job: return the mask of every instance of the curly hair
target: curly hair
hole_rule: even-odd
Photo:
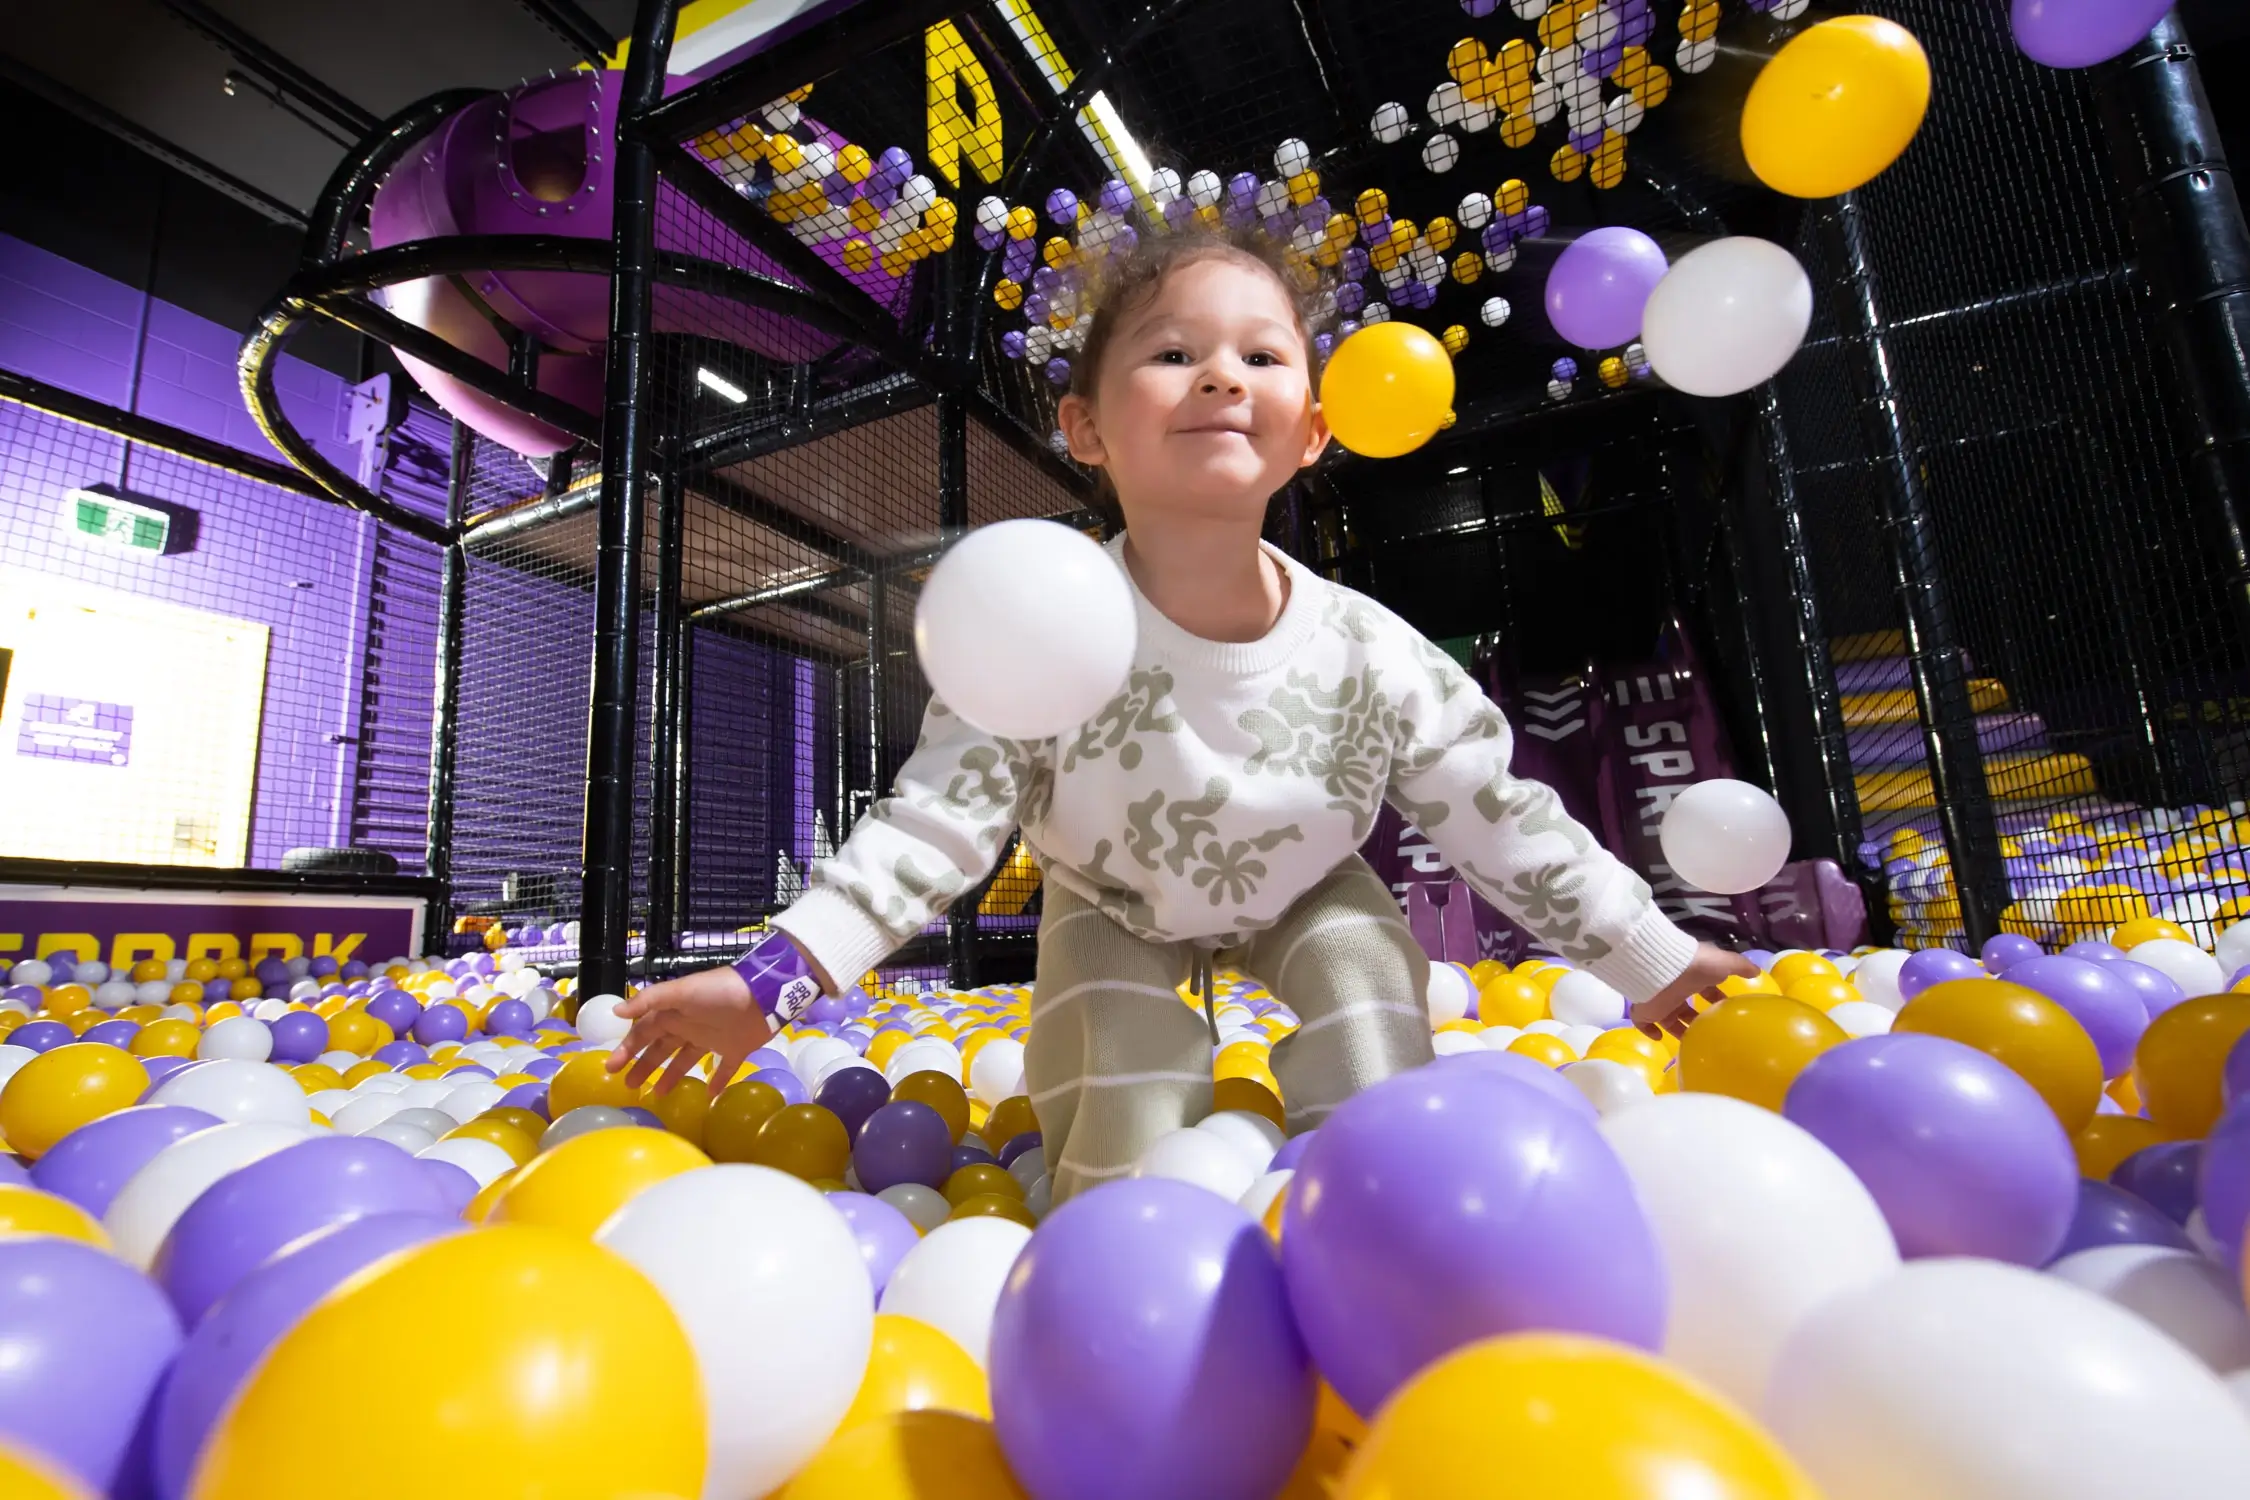
[[[1143,232],[1132,249],[1104,257],[1086,268],[1084,297],[1093,310],[1080,348],[1071,364],[1067,393],[1092,400],[1107,347],[1123,317],[1152,299],[1172,273],[1210,258],[1231,258],[1270,274],[1287,298],[1308,357],[1308,369],[1316,389],[1322,356],[1316,336],[1329,330],[1336,317],[1332,279],[1313,260],[1265,231],[1191,221],[1186,227]],[[1112,531],[1124,529],[1124,517],[1107,471],[1096,468],[1093,506]],[[1269,514],[1280,503],[1285,490],[1269,500]]]

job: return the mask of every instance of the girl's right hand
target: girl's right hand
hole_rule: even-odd
[[[777,1029],[742,974],[731,965],[696,972],[650,986],[616,1006],[615,1014],[632,1022],[630,1030],[608,1057],[606,1065],[611,1074],[626,1070],[626,1082],[637,1090],[662,1068],[655,1092],[669,1093],[707,1053],[719,1058],[708,1080],[714,1098],[726,1087],[743,1061],[773,1036]]]

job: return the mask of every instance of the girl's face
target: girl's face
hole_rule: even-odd
[[[1323,451],[1329,436],[1314,400],[1308,351],[1285,292],[1262,266],[1218,253],[1173,269],[1144,303],[1126,312],[1104,351],[1092,399],[1066,396],[1058,413],[1074,458],[1107,469],[1130,527],[1161,512],[1200,519],[1262,519],[1269,498]]]

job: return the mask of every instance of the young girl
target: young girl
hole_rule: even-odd
[[[1211,1111],[1211,1037],[1175,992],[1197,952],[1224,952],[1302,1020],[1271,1054],[1293,1133],[1314,1126],[1355,1091],[1434,1056],[1423,994],[1429,967],[1389,891],[1357,853],[1387,799],[1485,896],[1560,953],[1625,993],[1642,1028],[1680,1029],[1690,996],[1749,965],[1681,933],[1657,910],[1648,887],[1566,814],[1550,787],[1510,775],[1511,731],[1498,710],[1452,660],[1388,610],[1309,571],[1259,539],[1269,499],[1324,450],[1328,434],[1314,398],[1313,303],[1275,249],[1260,241],[1197,233],[1149,236],[1110,271],[1058,416],[1074,457],[1097,469],[1125,524],[1109,550],[1137,594],[1139,648],[1125,689],[1075,732],[1038,743],[993,739],[931,701],[916,752],[803,897],[742,962],[652,986],[617,1009],[633,1026],[608,1063],[669,1088],[710,1052],[714,1090],[780,1025],[873,967],[988,871],[1015,826],[1043,865],[1045,893],[1025,1076],[1058,1203],[1085,1186],[1128,1173],[1147,1144]]]

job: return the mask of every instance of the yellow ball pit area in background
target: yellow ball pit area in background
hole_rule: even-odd
[[[1472,1344],[1424,1370],[1385,1404],[1346,1471],[1338,1500],[1683,1500],[1820,1500],[1820,1493],[1774,1441],[1729,1404],[1673,1368],[1635,1349],[1567,1335],[1521,1335]]]
[[[1322,412],[1335,439],[1352,452],[1372,458],[1396,457],[1420,447],[1437,433],[1452,405],[1456,385],[1452,359],[1438,339],[1407,321],[1366,325],[1335,346],[1322,375],[1320,393]]]
[[[539,1155],[519,1170],[511,1186],[492,1203],[487,1223],[542,1226],[591,1237],[615,1211],[654,1183],[712,1163],[700,1150],[668,1132],[640,1127],[619,1127],[589,1131]]]
[[[0,1238],[17,1235],[53,1235],[80,1241],[107,1251],[112,1243],[100,1224],[76,1203],[23,1184],[0,1184]],[[0,1488],[0,1495],[13,1493]]]
[[[14,1151],[32,1160],[44,1155],[53,1145],[78,1127],[135,1103],[149,1085],[147,1070],[137,1057],[122,1049],[98,1043],[79,1042],[62,1045],[29,1060],[0,1089],[0,1134]]]
[[[771,1500],[1024,1500],[989,1422],[950,1411],[923,1410],[898,1412],[839,1431]]]
[[[196,1500],[271,1500],[276,1494],[317,1492],[325,1500],[461,1500],[494,1496],[694,1498],[702,1488],[706,1450],[705,1411],[695,1353],[656,1287],[622,1259],[576,1234],[519,1225],[469,1231],[410,1250],[337,1289],[279,1339],[214,1430],[190,1490]],[[473,1308],[473,1331],[446,1340],[442,1358],[412,1335],[435,1306]]]

